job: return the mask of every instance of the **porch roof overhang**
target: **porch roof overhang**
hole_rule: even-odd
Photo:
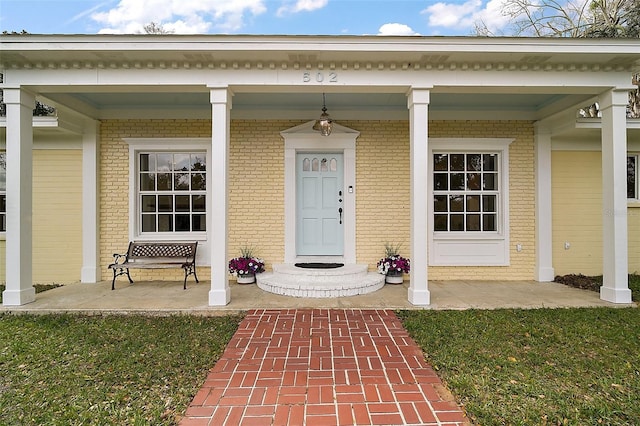
[[[0,67],[6,75],[1,87],[21,87],[34,92],[44,102],[56,107],[76,111],[95,119],[130,117],[135,118],[210,118],[209,87],[228,87],[233,93],[232,118],[267,118],[314,119],[319,113],[321,92],[327,93],[327,106],[335,119],[408,119],[406,92],[413,87],[429,88],[431,92],[429,114],[431,119],[513,119],[539,121],[562,113],[574,122],[576,109],[596,101],[599,95],[612,88],[633,89],[630,74],[640,68],[640,40],[618,39],[336,36],[152,35],[1,35],[0,40]],[[575,131],[586,131],[571,124]]]

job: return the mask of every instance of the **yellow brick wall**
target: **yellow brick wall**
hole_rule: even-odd
[[[136,119],[134,120],[104,120],[101,124],[100,135],[100,264],[104,280],[113,275],[106,267],[113,261],[112,253],[126,253],[129,237],[129,145],[124,142],[123,138],[158,138],[211,137],[211,120],[188,120],[184,119],[148,120]],[[184,276],[182,270],[135,270],[132,274],[134,280],[181,280]],[[208,268],[198,268],[198,277],[206,280],[210,277]]]
[[[535,269],[535,188],[534,132],[532,123],[527,121],[436,121],[429,123],[429,136],[435,138],[453,137],[468,138],[515,138],[509,149],[509,192],[510,248],[510,265],[503,267],[430,267],[428,273],[429,280],[451,280],[455,279],[482,280],[533,280]],[[518,253],[515,249],[516,244],[522,244],[522,251]]]
[[[602,275],[602,200],[601,153],[593,151],[552,151],[553,249],[553,266],[557,275],[580,273],[587,275]],[[640,272],[640,206],[630,203],[628,210],[628,252],[629,260],[628,264],[629,272]],[[571,245],[569,249],[564,249],[565,241]]]
[[[71,283],[79,281],[82,262],[82,150],[33,150],[33,280],[34,284]],[[0,245],[0,281],[5,282],[6,272],[6,240],[1,240]]]
[[[229,257],[237,256],[242,245],[254,246],[257,255],[265,259],[268,268],[284,259],[284,185],[283,140],[278,132],[302,123],[297,121],[233,120],[231,124],[230,165]],[[378,259],[383,256],[385,242],[401,243],[403,255],[410,256],[409,163],[409,129],[407,121],[342,121],[341,125],[353,128],[361,132],[356,144],[356,192],[357,212],[356,225],[358,262],[368,263],[373,270]],[[512,249],[510,267],[471,268],[432,267],[429,271],[430,279],[532,279],[535,261],[534,242],[534,189],[533,128],[530,122],[431,122],[430,137],[511,137],[517,140],[510,146],[510,194],[511,246],[518,242],[524,246],[521,254]],[[210,137],[210,120],[108,120],[103,122],[101,130],[102,181],[101,196],[102,231],[101,254],[104,268],[111,260],[111,253],[125,250],[128,238],[128,145],[121,139],[131,137]],[[180,271],[171,277],[167,271],[136,271],[136,276],[145,279],[173,279],[180,277]],[[206,279],[208,271],[201,271],[200,276]]]

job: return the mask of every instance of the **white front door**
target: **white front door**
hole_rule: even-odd
[[[344,176],[343,153],[297,153],[296,158],[296,249],[298,256],[342,256],[344,252],[344,193],[343,182]]]

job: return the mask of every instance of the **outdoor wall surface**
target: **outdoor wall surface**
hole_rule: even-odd
[[[253,246],[256,255],[265,259],[268,268],[284,260],[284,144],[279,132],[303,123],[299,121],[249,120],[231,120],[229,172],[229,233],[228,258],[238,256],[243,245]],[[400,244],[402,254],[410,257],[410,224],[409,125],[407,121],[341,121],[340,124],[361,132],[356,144],[356,208],[357,262],[369,264],[371,270],[375,269],[377,261],[383,256],[385,242]],[[429,278],[440,280],[461,279],[512,280],[533,278],[535,255],[533,127],[530,122],[460,122],[432,122],[429,129],[431,137],[489,138],[494,137],[515,139],[510,148],[510,177],[511,265],[504,267],[430,267]],[[129,204],[129,147],[123,138],[163,138],[210,137],[210,120],[104,120],[101,126],[101,263],[105,277],[110,277],[106,267],[112,260],[111,253],[126,251],[129,236],[128,226]],[[140,271],[134,272],[138,279],[182,279],[181,271]],[[515,243],[523,244],[523,251],[515,252]],[[199,275],[206,280],[208,271],[199,269]]]
[[[535,168],[533,123],[528,121],[435,121],[429,123],[429,136],[435,138],[514,138],[509,148],[509,181],[510,265],[501,267],[430,267],[428,273],[429,280],[534,280],[535,262]],[[517,243],[523,247],[519,253],[516,248]]]
[[[77,149],[34,149],[33,155],[33,284],[70,283],[79,282],[82,263],[82,151]],[[1,282],[5,282],[6,272],[6,240],[0,241],[0,272]]]
[[[553,264],[556,275],[575,274],[602,275],[602,160],[600,151],[552,151],[552,195],[553,217]],[[640,272],[640,206],[636,203],[629,203],[627,212],[628,220],[628,267],[630,273]],[[568,248],[564,248],[566,243],[570,244]]]

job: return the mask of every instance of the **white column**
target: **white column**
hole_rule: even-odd
[[[600,103],[602,114],[602,170],[603,192],[603,285],[600,292],[601,299],[615,303],[631,303],[631,292],[628,286],[627,195],[627,170],[626,107],[628,100],[628,92],[621,90],[611,90],[601,98]]]
[[[211,245],[211,288],[209,294],[209,306],[224,306],[230,302],[230,294],[227,253],[228,239],[228,167],[230,128],[231,95],[227,87],[222,88],[211,88],[210,99],[212,106],[212,163],[208,168],[212,184],[209,192],[208,209],[211,219],[208,234],[208,240]]]
[[[551,135],[549,129],[540,125],[535,125],[536,161],[535,167],[536,179],[536,202],[535,206],[536,224],[536,259],[535,280],[541,282],[549,282],[554,280],[555,276],[552,257],[552,208],[551,155]]]
[[[85,120],[83,127],[82,144],[83,153],[82,164],[83,187],[82,192],[82,246],[83,258],[81,272],[81,283],[95,283],[101,280],[101,269],[99,265],[99,144],[99,122],[94,120]]]
[[[21,89],[4,89],[4,101],[6,105],[6,118],[7,122],[6,139],[6,185],[7,216],[6,245],[6,289],[3,293],[3,305],[13,306],[26,304],[35,301],[35,291],[32,280],[32,189],[33,185],[32,174],[33,163],[32,158],[33,134],[32,124],[33,110],[35,106],[35,96]]]
[[[408,301],[414,305],[425,306],[430,305],[430,293],[428,289],[427,222],[427,215],[428,211],[427,204],[428,178],[428,107],[430,100],[430,91],[425,89],[412,89],[408,96],[408,103],[410,122],[410,156],[411,232],[411,259],[410,286],[408,292]]]

